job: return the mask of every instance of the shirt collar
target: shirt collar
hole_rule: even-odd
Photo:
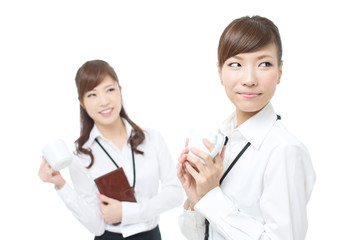
[[[251,143],[254,147],[258,149],[261,145],[266,136],[276,121],[278,116],[275,113],[271,103],[269,103],[259,112],[242,124],[239,127],[235,128],[236,124],[236,111],[232,114],[226,119],[222,125],[219,130],[222,134],[226,135],[230,135],[234,131],[239,131],[244,138]]]
[[[96,125],[95,123],[89,135],[89,139],[88,140],[83,146],[84,148],[88,148],[92,146],[93,143],[97,137],[101,137],[101,138],[105,139],[104,137],[99,130]],[[126,119],[122,118],[121,118],[125,126],[128,138],[131,136],[131,133],[133,129],[132,127]]]

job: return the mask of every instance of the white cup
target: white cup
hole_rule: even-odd
[[[225,138],[224,136],[208,130],[200,129],[192,129],[190,132],[189,140],[188,145],[189,149],[193,148],[194,147],[200,150],[209,154],[210,154],[211,158],[214,158],[221,151],[224,144]],[[214,146],[214,150],[210,152],[204,144],[203,141],[204,138],[211,142]],[[190,149],[189,155],[190,154],[196,157],[191,151]],[[204,163],[204,162],[200,157],[199,159]]]
[[[70,165],[70,164],[72,160],[72,156],[69,151],[64,141],[60,139],[55,139],[57,140],[53,140],[48,143],[43,147],[42,152],[46,160],[54,170],[58,171]]]

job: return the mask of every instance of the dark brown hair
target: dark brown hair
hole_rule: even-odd
[[[247,16],[240,18],[233,21],[228,25],[222,34],[219,41],[218,50],[218,65],[221,69],[226,60],[241,53],[247,53],[256,51],[261,49],[269,44],[274,43],[277,49],[278,64],[281,65],[282,51],[282,47],[280,35],[279,31],[275,24],[270,20],[266,18],[258,16],[249,17]]]
[[[86,92],[90,91],[102,82],[106,76],[109,76],[115,81],[119,84],[117,76],[114,70],[107,62],[100,60],[93,60],[85,63],[80,67],[76,75],[75,79],[80,103],[83,103],[83,99]],[[90,156],[91,162],[88,168],[92,166],[94,162],[94,157],[90,149],[83,148],[83,146],[89,138],[90,133],[94,125],[93,119],[89,116],[84,108],[80,105],[80,124],[81,128],[80,133],[80,137],[76,141],[76,154],[82,153]],[[120,112],[121,117],[127,120],[132,127],[133,128],[132,133],[127,142],[131,145],[131,148],[135,153],[140,154],[144,153],[136,148],[145,140],[145,135],[141,128],[134,123],[128,116],[123,105]]]

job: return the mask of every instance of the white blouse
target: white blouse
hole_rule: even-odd
[[[226,149],[224,163],[224,172],[236,156],[249,141],[251,144],[226,177],[220,186],[207,193],[194,207],[194,211],[184,209],[184,214],[179,217],[179,224],[183,234],[190,240],[204,239],[205,226],[204,221],[206,217],[210,223],[209,239],[218,240],[222,239],[243,240],[247,239],[274,240],[301,240],[305,239],[307,228],[307,216],[306,207],[312,191],[315,180],[315,174],[309,154],[304,145],[295,138],[284,126],[281,120],[277,121],[277,117],[270,102],[265,108],[236,129],[236,114],[232,114],[224,123],[219,130],[223,135],[228,136],[229,140]]]
[[[102,235],[105,230],[113,232],[122,233],[124,237],[128,237],[137,233],[153,229],[158,223],[160,214],[170,209],[180,205],[183,200],[183,192],[179,181],[176,176],[176,171],[175,164],[167,147],[162,137],[158,132],[148,129],[144,129],[145,137],[144,142],[137,148],[145,153],[142,155],[134,153],[135,159],[136,178],[135,195],[137,202],[122,202],[123,215],[121,224],[116,226],[107,224],[104,220],[100,211],[99,204],[100,202],[97,196],[99,192],[94,179],[116,169],[115,165],[95,141],[96,138],[119,166],[122,167],[126,175],[131,186],[133,182],[133,168],[131,148],[128,143],[124,145],[122,151],[118,148],[110,141],[104,138],[94,124],[88,141],[84,144],[84,148],[91,148],[95,160],[93,166],[89,169],[85,168],[90,164],[90,156],[82,154],[78,156],[74,155],[73,162],[69,167],[69,171],[74,188],[73,190],[67,182],[64,187],[57,191],[59,195],[73,214],[90,232],[98,236]],[[129,137],[132,129],[130,124],[123,118],[125,125]],[[158,187],[161,186],[160,192]]]

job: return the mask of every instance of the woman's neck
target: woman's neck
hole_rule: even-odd
[[[237,122],[236,127],[236,128],[243,124],[246,121],[256,114],[258,112],[244,112],[236,111]]]
[[[128,137],[125,125],[120,117],[112,124],[110,125],[103,125],[97,126],[98,129],[104,137],[112,142],[120,149],[122,149],[123,144],[126,142]]]

